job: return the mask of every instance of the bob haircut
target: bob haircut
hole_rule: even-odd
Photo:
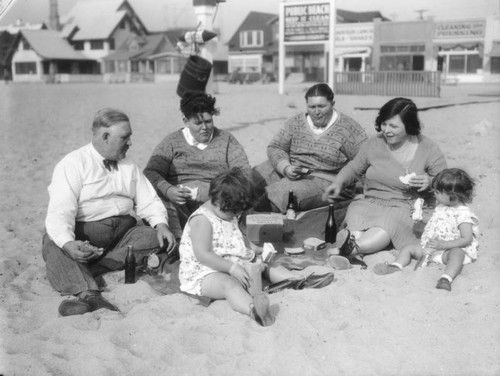
[[[474,181],[464,170],[456,168],[444,169],[434,177],[432,184],[432,188],[436,191],[447,194],[452,201],[458,200],[460,203],[465,204],[472,202],[473,194],[475,183]]]
[[[94,117],[92,126],[92,130],[95,131],[100,128],[108,128],[116,124],[121,122],[125,122],[130,123],[128,116],[121,111],[116,109],[110,108],[105,108],[98,110]]]
[[[334,98],[334,93],[332,89],[325,83],[319,83],[310,87],[307,91],[305,95],[305,99],[306,101],[311,97],[325,97],[329,102],[333,102]]]
[[[180,102],[180,109],[182,113],[186,119],[198,118],[201,114],[206,113],[213,115],[219,115],[219,109],[215,107],[216,99],[210,95],[204,92],[200,91],[187,91],[181,99]]]
[[[211,181],[209,191],[209,196],[212,204],[218,206],[222,212],[237,213],[245,211],[252,207],[255,200],[253,185],[241,168],[232,168],[230,171],[224,172],[218,175]]]
[[[389,101],[381,107],[375,122],[375,128],[377,132],[381,132],[381,124],[397,115],[399,115],[405,127],[405,130],[408,135],[419,135],[421,130],[421,126],[419,121],[417,108],[414,102],[406,98],[398,97]]]

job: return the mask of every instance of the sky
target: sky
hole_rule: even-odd
[[[425,18],[432,15],[436,20],[455,19],[480,18],[490,15],[500,16],[500,0],[372,0],[332,0],[337,8],[352,11],[380,11],[384,16],[397,21],[413,20],[418,19],[421,15]],[[143,19],[147,18],[149,24],[158,30],[177,27],[195,26],[196,22],[192,6],[192,0],[128,0]],[[220,4],[216,16],[215,24],[221,28],[221,39],[226,43],[250,11],[257,11],[278,14],[281,0],[227,0]],[[0,26],[10,25],[20,18],[31,23],[39,23],[48,20],[49,0],[14,0],[0,18]],[[64,15],[79,0],[58,0],[59,14]],[[5,5],[12,0],[0,0],[0,5]],[[313,0],[316,2],[324,0]]]

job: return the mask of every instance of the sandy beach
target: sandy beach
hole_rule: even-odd
[[[49,284],[40,249],[48,197],[47,188],[55,164],[67,153],[89,142],[92,117],[99,108],[110,106],[124,110],[131,118],[133,132],[130,156],[139,166],[144,167],[153,149],[162,137],[181,126],[178,97],[175,93],[176,83],[159,84],[71,84],[55,85],[33,84],[0,85],[1,132],[0,218],[0,375],[13,375],[311,375],[500,375],[500,209],[498,189],[500,182],[500,85],[470,84],[443,87],[441,98],[412,98],[419,108],[438,107],[419,112],[424,134],[437,142],[445,154],[449,166],[466,169],[477,181],[477,192],[471,207],[479,217],[481,234],[478,262],[465,267],[450,292],[434,289],[443,268],[435,265],[414,271],[413,264],[402,272],[386,276],[376,276],[371,269],[377,262],[393,259],[390,251],[366,257],[368,271],[357,268],[335,272],[335,281],[321,290],[287,290],[269,296],[272,306],[277,312],[276,324],[262,328],[247,317],[234,312],[225,301],[215,302],[207,308],[183,294],[163,294],[142,280],[133,285],[124,285],[122,271],[106,275],[107,290],[102,294],[119,307],[120,313],[103,310],[79,316],[58,317],[57,310],[62,298]],[[218,82],[216,98],[222,114],[215,119],[216,126],[231,131],[244,147],[253,166],[265,160],[267,143],[288,117],[305,109],[304,94],[308,84],[286,85],[287,95],[279,96],[277,84],[233,85]],[[337,109],[355,118],[373,136],[377,109],[391,97],[339,95],[335,97]]]

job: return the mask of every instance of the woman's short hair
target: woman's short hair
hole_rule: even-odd
[[[329,102],[333,102],[334,98],[334,93],[332,89],[330,88],[328,84],[324,83],[319,83],[310,87],[307,91],[305,95],[305,97],[306,101],[307,101],[309,97],[325,97]]]
[[[201,113],[208,113],[211,115],[219,115],[219,109],[215,107],[216,99],[210,95],[204,92],[200,91],[187,91],[183,96],[180,101],[180,109],[182,113],[186,119],[190,119],[194,117],[198,117]]]
[[[217,206],[224,212],[236,213],[245,211],[252,207],[255,200],[254,189],[253,185],[245,172],[239,168],[233,168],[230,170],[222,173],[218,175],[211,181],[209,191],[209,196],[212,204]]]
[[[473,197],[473,192],[475,184],[474,180],[463,170],[458,168],[451,168],[449,169],[444,169],[434,177],[432,184],[432,188],[436,191],[447,194],[451,200],[457,200],[463,204],[470,203]]]
[[[377,132],[381,132],[381,124],[397,115],[399,115],[405,127],[406,133],[409,135],[419,135],[421,130],[421,126],[419,121],[417,108],[414,102],[407,98],[397,97],[384,104],[380,109],[375,122],[375,128]]]
[[[125,122],[130,123],[128,116],[126,114],[119,110],[111,108],[103,108],[96,112],[93,120],[92,129],[94,131],[98,129],[103,127],[108,128],[116,124],[121,122]]]

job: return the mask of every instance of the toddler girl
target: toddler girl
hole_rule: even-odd
[[[476,261],[478,254],[478,219],[467,205],[472,201],[474,182],[466,172],[460,169],[454,168],[442,170],[434,179],[432,185],[438,205],[426,226],[422,235],[420,246],[411,246],[403,248],[394,262],[390,264],[377,264],[374,268],[375,274],[389,274],[400,270],[411,262],[411,258],[420,259],[428,255],[431,261],[447,265],[444,272],[438,281],[436,288],[451,291],[451,284],[455,277],[461,272],[463,265]]]
[[[235,311],[248,315],[262,326],[269,326],[274,322],[275,318],[270,310],[268,296],[260,289],[260,278],[263,271],[272,283],[286,280],[297,280],[299,288],[311,287],[318,288],[329,284],[333,278],[333,274],[307,276],[296,271],[290,271],[281,266],[269,267],[262,263],[250,264],[257,256],[248,246],[246,240],[238,227],[238,217],[253,204],[253,187],[243,171],[234,167],[229,172],[221,173],[211,181],[209,191],[209,200],[191,215],[184,229],[179,247],[180,257],[179,277],[181,290],[188,293],[213,299],[226,299]],[[249,271],[258,268],[258,280],[252,279]],[[253,291],[253,295],[248,291]]]

